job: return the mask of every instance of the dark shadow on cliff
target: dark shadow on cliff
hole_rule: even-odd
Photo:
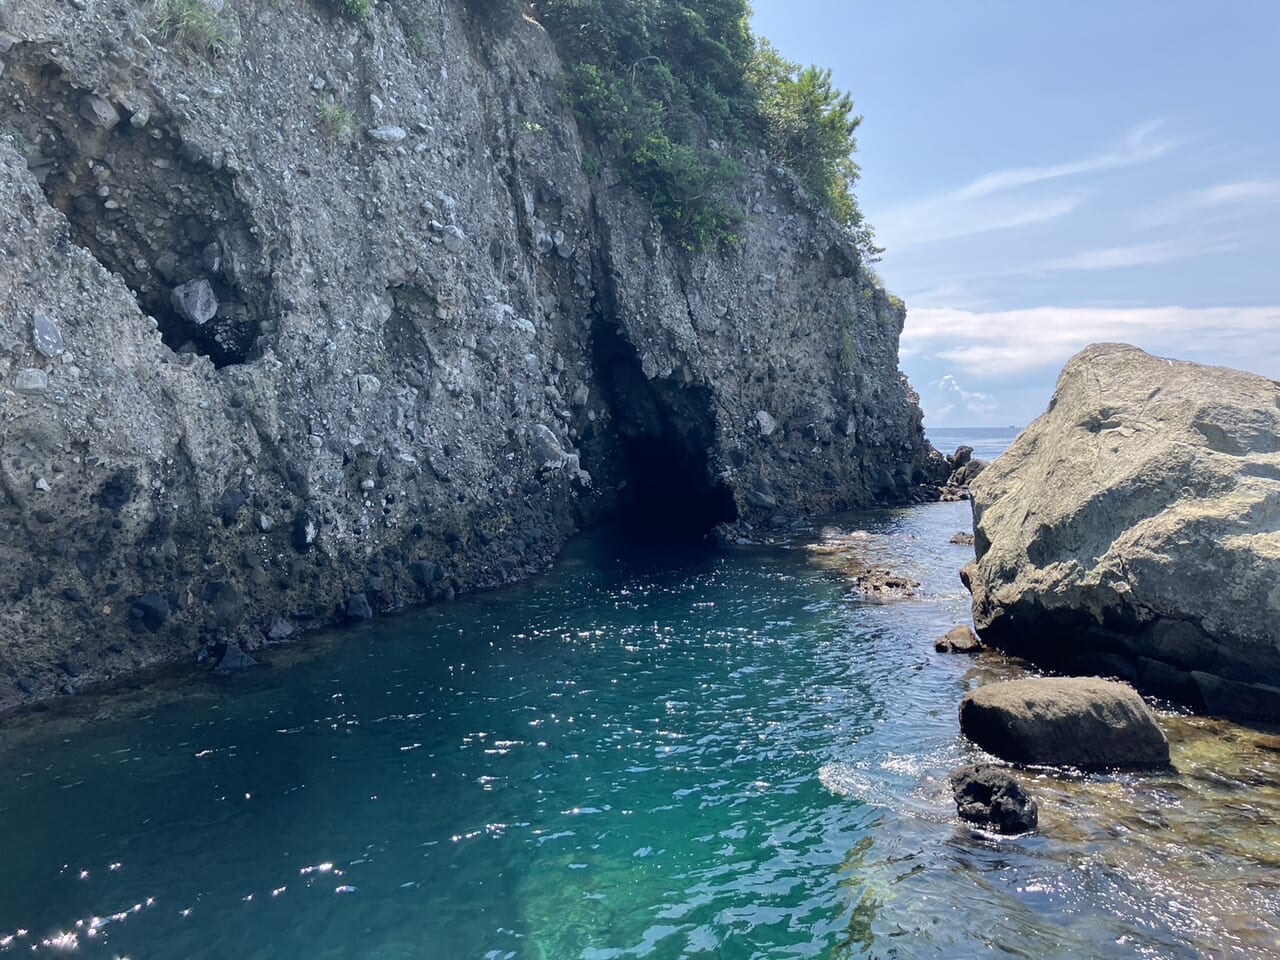
[[[668,379],[645,377],[638,354],[618,325],[598,315],[593,326],[593,360],[599,384],[610,412],[611,432],[593,447],[597,457],[613,457],[614,463],[592,468],[619,482],[619,494],[612,520],[635,532],[660,535],[705,533],[717,524],[737,519],[737,509],[730,488],[711,479],[708,452],[714,441],[714,416],[710,391],[703,386],[678,384]]]

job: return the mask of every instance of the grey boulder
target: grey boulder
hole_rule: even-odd
[[[1076,766],[1083,768],[1168,765],[1169,746],[1150,709],[1130,685],[1094,678],[1038,678],[1000,682],[982,686],[963,697],[959,713],[961,730],[971,741],[999,758],[1015,763]]]
[[[1131,679],[1142,688],[1220,713],[1280,718],[1280,422],[1280,385],[1258,375],[1153,357],[1132,346],[1105,344],[1088,347],[1065,365],[1048,411],[1024,431],[1004,455],[972,482],[976,559],[962,574],[973,595],[974,622],[983,640],[1068,673],[1103,673]]]

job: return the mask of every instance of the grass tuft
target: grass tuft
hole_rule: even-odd
[[[327,138],[334,142],[346,144],[352,141],[355,131],[354,116],[351,110],[336,102],[331,98],[327,98],[318,105],[319,118],[322,128]]]
[[[238,31],[234,20],[203,0],[156,0],[151,9],[150,21],[151,31],[160,42],[176,47],[179,53],[195,56],[211,62],[226,57],[238,41]]]

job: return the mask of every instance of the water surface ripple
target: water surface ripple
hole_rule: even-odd
[[[968,521],[965,503],[849,517],[816,536],[865,528],[864,547],[923,584],[915,600],[862,603],[830,556],[816,558],[800,544],[727,550],[583,538],[552,573],[520,588],[473,597],[275,655],[275,665],[239,676],[188,680],[115,705],[115,717],[80,727],[48,721],[0,752],[0,952],[143,958],[536,958],[968,957],[990,950],[1017,957],[1280,957],[1280,764],[1243,728],[1166,714],[1178,770],[1158,775],[1028,775],[1042,806],[1042,834],[1013,840],[988,838],[955,823],[945,773],[973,753],[957,735],[956,703],[968,684],[1018,671],[1002,659],[934,655],[931,639],[968,615],[956,572],[968,552],[947,542]]]

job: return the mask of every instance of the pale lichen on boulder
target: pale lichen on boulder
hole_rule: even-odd
[[[1280,385],[1259,375],[1153,357],[1132,346],[1105,344],[1090,347],[1067,363],[1049,408],[972,485],[976,559],[962,575],[972,592],[975,625],[985,641],[1068,672],[1112,675],[1215,713],[1280,718]]]

